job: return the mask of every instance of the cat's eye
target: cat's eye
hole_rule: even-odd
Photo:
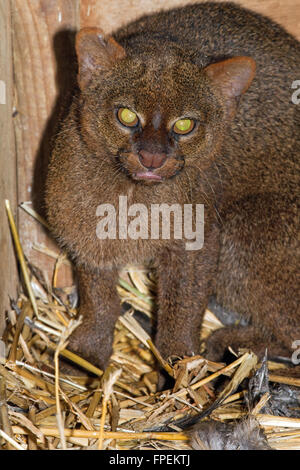
[[[118,119],[122,125],[129,127],[134,127],[138,124],[139,120],[138,116],[134,112],[127,108],[119,108],[117,114]]]
[[[174,132],[177,134],[184,135],[188,134],[194,129],[195,125],[195,121],[191,119],[178,119],[180,120],[176,121],[173,127]]]

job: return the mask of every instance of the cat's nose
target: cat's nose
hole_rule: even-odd
[[[140,162],[145,168],[150,169],[150,168],[155,169],[160,168],[164,163],[166,159],[167,158],[165,154],[161,153],[152,153],[145,150],[141,150],[139,153],[139,158]]]

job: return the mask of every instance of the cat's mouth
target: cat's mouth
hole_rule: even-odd
[[[135,173],[132,174],[132,177],[137,180],[154,181],[159,182],[163,181],[163,179],[161,175],[154,173],[150,170],[146,171],[142,171]]]
[[[122,169],[127,175],[129,177],[136,181],[144,182],[144,184],[149,184],[162,183],[171,178],[176,177],[182,170],[185,164],[184,159],[167,158],[159,168],[147,168],[141,164],[135,153],[131,152],[123,152],[118,155],[119,163]]]

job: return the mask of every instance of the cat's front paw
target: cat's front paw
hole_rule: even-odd
[[[87,325],[81,324],[70,337],[67,348],[103,371],[106,369],[112,352],[112,336],[103,332],[98,332],[96,328],[90,329],[85,326]]]
[[[180,339],[168,338],[158,335],[156,339],[155,344],[162,357],[166,360],[171,357],[178,357],[180,358],[186,356],[190,357],[199,354],[200,348],[200,344],[199,340],[193,341],[188,338],[184,340]]]

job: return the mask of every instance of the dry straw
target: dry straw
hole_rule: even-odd
[[[240,355],[229,365],[211,362],[200,356],[178,360],[172,364],[163,360],[148,334],[135,317],[134,309],[138,309],[150,323],[155,299],[155,277],[153,272],[129,267],[122,272],[118,289],[121,301],[132,306],[119,320],[116,325],[113,352],[109,367],[105,373],[67,349],[68,336],[76,325],[76,313],[69,300],[70,287],[58,289],[56,279],[62,266],[70,263],[63,255],[40,245],[34,247],[42,255],[56,260],[52,286],[48,286],[26,262],[8,201],[6,201],[7,214],[24,282],[24,291],[8,313],[7,328],[4,337],[6,348],[5,357],[0,358],[0,444],[3,449],[39,449],[52,450],[62,448],[83,449],[128,449],[183,450],[191,448],[187,434],[176,427],[177,420],[187,416],[193,416],[211,407],[212,411],[210,417],[224,422],[236,420],[246,415],[244,380],[259,366],[254,355],[248,351]],[[300,449],[300,419],[272,416],[262,413],[263,408],[269,397],[264,395],[253,411],[260,425],[265,431],[270,445],[276,449]],[[174,388],[161,392],[157,391],[157,363],[174,378]],[[205,315],[202,337],[206,337],[212,330],[222,327],[219,320],[208,310]],[[270,380],[300,386],[299,379],[278,375],[270,362]],[[67,376],[63,372],[64,357],[81,368],[81,376]],[[222,376],[227,378],[227,384],[220,393],[215,390],[215,379]],[[167,423],[173,432],[150,431]],[[43,221],[35,214],[30,213],[38,220]]]

